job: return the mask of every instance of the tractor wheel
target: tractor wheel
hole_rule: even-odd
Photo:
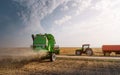
[[[50,61],[52,62],[56,60],[56,54],[55,53],[51,53],[50,56]]]
[[[92,49],[88,49],[87,48],[86,53],[88,56],[92,56],[93,54],[93,53]]]
[[[82,53],[82,51],[80,50],[76,50],[75,54],[77,55],[81,55]]]

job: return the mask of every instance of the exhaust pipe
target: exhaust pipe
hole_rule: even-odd
[[[32,34],[32,38],[34,42],[34,34]]]

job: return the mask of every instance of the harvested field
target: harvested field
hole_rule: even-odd
[[[75,50],[77,49],[81,49],[78,47],[61,47],[60,50],[61,50],[60,53],[63,54],[75,54]],[[92,48],[94,53],[94,55],[103,55],[102,50],[101,48]]]
[[[54,62],[49,62],[49,60],[39,60],[41,54],[39,55],[36,53],[32,52],[30,48],[14,48],[10,49],[1,49],[0,60],[0,75],[120,75],[120,60],[114,61],[115,60],[109,61],[99,60],[99,61],[94,59],[94,60],[81,59],[63,58],[56,58],[58,59]],[[61,48],[60,54],[63,55],[74,55],[74,52],[76,48]],[[97,56],[102,55],[102,51],[99,49],[94,49],[95,55]]]
[[[75,55],[75,51],[76,49],[80,49],[80,47],[61,47],[60,50],[60,54],[63,55]],[[92,48],[93,52],[94,52],[94,56],[103,56],[103,53],[101,48]],[[118,56],[120,55],[115,55],[115,53],[111,53],[112,56]],[[86,54],[81,54],[84,55]]]
[[[45,61],[32,61],[11,63],[7,63],[6,66],[0,65],[0,75],[19,75],[17,74],[22,75],[119,75],[120,73],[120,63],[118,62],[110,61],[112,62],[106,61],[98,61],[94,60],[94,61],[85,60],[81,60],[65,59],[58,59],[54,62],[48,62],[47,60]]]

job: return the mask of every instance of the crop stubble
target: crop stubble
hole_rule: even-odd
[[[45,60],[41,61],[42,60],[38,60],[38,58],[32,58],[36,60],[27,60],[27,58],[21,61],[17,61],[13,59],[9,58],[7,59],[2,59],[0,62],[0,75],[120,75],[120,61],[99,61],[95,60],[73,59],[64,59],[56,58],[58,59],[54,62],[49,62],[49,60]],[[66,51],[62,51],[65,52],[66,55],[67,51]],[[72,52],[68,53],[69,54],[73,53]]]

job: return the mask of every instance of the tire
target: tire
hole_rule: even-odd
[[[53,62],[56,60],[56,54],[54,53],[50,53],[50,61]]]
[[[110,52],[104,52],[104,56],[110,56]]]
[[[115,52],[115,54],[120,54],[120,52]]]
[[[93,54],[93,53],[92,49],[87,49],[86,52],[87,57],[88,56],[92,56]]]
[[[82,53],[82,51],[80,50],[76,50],[75,54],[77,55],[81,55]]]

